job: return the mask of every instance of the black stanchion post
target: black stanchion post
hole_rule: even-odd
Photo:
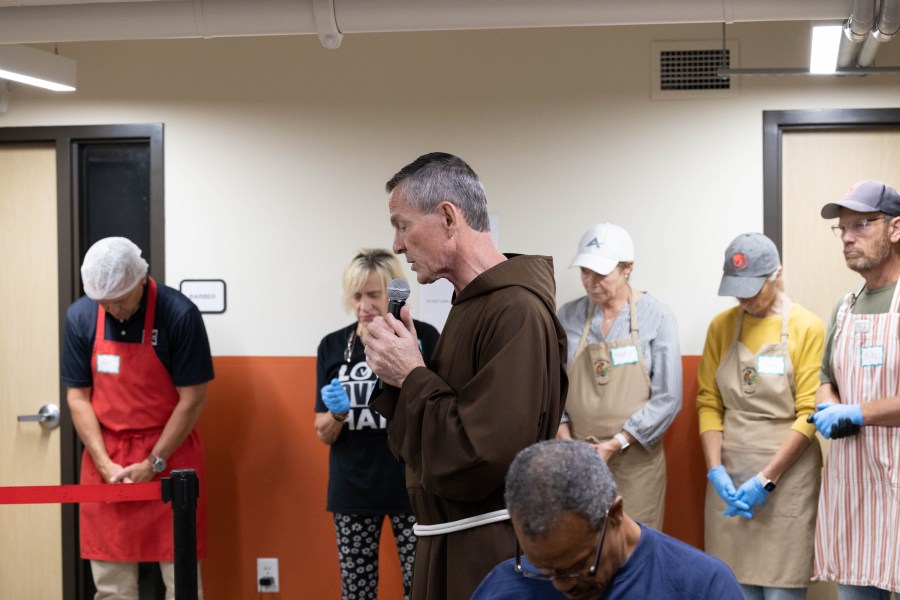
[[[163,502],[172,502],[174,543],[175,600],[198,600],[198,594],[196,511],[199,494],[199,481],[195,471],[190,469],[172,471],[169,478],[163,478],[161,484]]]

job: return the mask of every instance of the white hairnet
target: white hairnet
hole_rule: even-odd
[[[125,237],[108,237],[98,241],[87,251],[81,269],[83,287],[87,296],[96,301],[116,299],[132,291],[147,273],[148,264],[141,256],[141,249]]]

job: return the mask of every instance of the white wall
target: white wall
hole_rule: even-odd
[[[351,35],[336,52],[323,49],[314,36],[61,44],[60,53],[78,60],[79,90],[64,96],[17,86],[0,126],[100,124],[155,122],[165,123],[167,275],[170,286],[185,278],[223,278],[228,284],[228,312],[206,317],[215,355],[313,355],[321,336],[351,321],[340,305],[340,270],[358,247],[392,244],[383,184],[395,171],[422,153],[438,150],[459,154],[479,173],[487,188],[491,212],[500,216],[502,250],[553,255],[555,259],[560,303],[582,293],[577,273],[566,269],[582,232],[595,222],[610,221],[626,226],[637,242],[634,284],[666,301],[678,314],[684,354],[700,354],[708,320],[730,302],[715,295],[725,246],[737,233],[762,229],[762,114],[764,110],[897,107],[900,103],[900,77],[743,77],[737,97],[721,99],[650,101],[650,42],[664,40],[716,40],[720,25],[696,25]],[[739,40],[742,67],[782,67],[807,65],[809,23],[729,25],[727,37]],[[878,65],[900,65],[900,41],[882,51]]]

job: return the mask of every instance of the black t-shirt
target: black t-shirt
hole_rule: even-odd
[[[154,350],[177,387],[196,385],[212,380],[214,375],[209,343],[202,316],[194,303],[178,291],[157,283],[157,302],[152,334]],[[91,387],[93,383],[91,360],[96,332],[98,303],[84,295],[68,308],[61,365],[61,381],[64,386],[78,388]],[[138,311],[122,323],[107,313],[105,328],[105,339],[129,343],[140,343],[142,339],[147,297],[146,286]]]
[[[350,399],[351,410],[338,438],[330,447],[327,510],[335,513],[356,514],[412,514],[406,490],[404,467],[390,452],[387,445],[387,420],[366,405],[377,378],[365,362],[364,345],[356,337],[349,361],[344,359],[350,337],[357,327],[355,323],[323,338],[318,348],[317,363],[316,413],[329,411],[321,399],[321,388],[336,378],[342,383]],[[419,321],[414,321],[424,359],[428,363],[440,336],[434,327]]]

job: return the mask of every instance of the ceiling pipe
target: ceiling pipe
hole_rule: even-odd
[[[244,0],[186,0],[140,1],[5,7],[0,9],[0,44],[226,37],[318,34],[323,42],[340,45],[340,35],[352,33],[655,24],[740,22],[844,19],[849,14],[851,0],[682,0],[627,0],[623,2],[600,2],[593,0],[375,0],[267,0],[263,3]]]
[[[900,28],[900,0],[882,0],[880,13],[876,27],[870,33],[863,44],[856,62],[863,67],[871,66],[874,62],[875,57],[882,44],[889,42],[897,33]]]
[[[849,18],[843,26],[843,34],[838,51],[837,68],[843,68],[854,66],[859,51],[875,23],[876,13],[876,0],[854,0],[852,9]]]
[[[325,48],[332,49],[336,49],[340,46],[343,36],[337,24],[334,4],[334,0],[313,0],[313,11],[318,35],[321,43]]]

